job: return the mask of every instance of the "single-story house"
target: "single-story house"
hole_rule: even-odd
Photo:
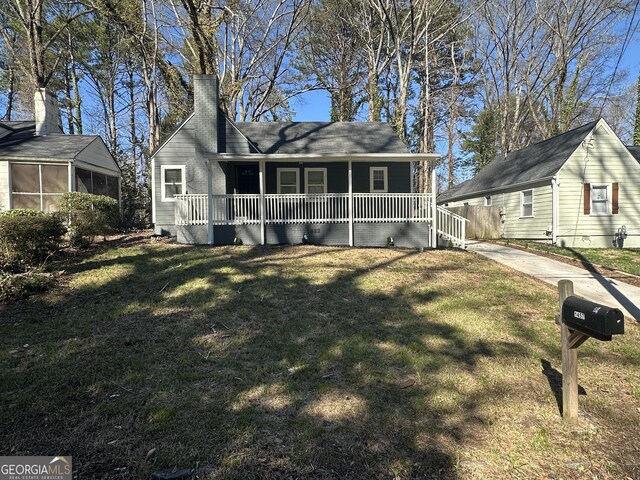
[[[246,244],[275,244],[308,242],[335,245],[384,246],[391,241],[397,246],[428,247],[436,245],[436,231],[433,220],[436,215],[436,206],[431,194],[413,193],[412,162],[437,158],[436,154],[411,154],[388,124],[356,122],[332,123],[310,122],[233,122],[220,110],[217,77],[197,74],[194,78],[194,111],[152,154],[152,219],[156,234],[176,235],[180,243],[229,244],[241,241]]]
[[[19,208],[31,208],[49,212],[56,211],[61,194],[70,191],[77,191],[105,195],[120,199],[120,169],[100,136],[94,135],[64,135],[58,125],[58,108],[53,98],[42,89],[35,93],[35,120],[27,121],[10,121],[0,122],[0,211]]]
[[[463,205],[488,205],[501,208],[503,236],[507,238],[546,241],[566,247],[640,247],[640,203],[638,199],[640,192],[640,163],[616,135],[604,119],[596,121],[493,160],[473,178],[439,195],[437,201],[440,205],[453,207]]]

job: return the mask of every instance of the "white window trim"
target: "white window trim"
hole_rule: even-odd
[[[323,189],[323,194],[327,194],[327,185],[328,181],[327,172],[327,168],[318,168],[314,167],[312,168],[305,168],[304,172],[305,180],[305,193],[309,194],[309,187],[308,176],[309,172],[323,172],[324,176]]]
[[[528,189],[520,192],[520,218],[534,218],[534,190],[532,189]],[[524,215],[524,196],[525,192],[531,192],[531,215]]]
[[[377,166],[375,167],[370,167],[369,177],[370,179],[370,193],[388,193],[388,167],[381,167]],[[374,189],[374,171],[379,171],[377,170],[383,171],[384,175],[384,189],[380,190],[381,189]]]
[[[484,197],[484,205],[487,206],[492,206],[492,196],[490,195],[488,195]]]
[[[597,184],[590,184],[590,216],[612,216],[612,183],[599,183]],[[606,204],[606,213],[594,213],[594,188],[601,188],[605,186],[607,195]]]
[[[166,193],[165,170],[181,170],[182,184],[182,194],[186,194],[186,184],[185,165],[161,165],[160,185],[161,189],[161,202],[175,202],[175,197],[166,197]]]
[[[296,179],[296,194],[300,194],[300,170],[297,168],[277,168],[277,193],[282,195],[281,188],[281,174],[285,172],[294,172]]]

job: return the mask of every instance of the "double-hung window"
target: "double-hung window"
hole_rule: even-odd
[[[611,183],[600,183],[598,184],[584,183],[584,214],[596,216],[609,215],[614,215],[619,213],[619,183],[615,182]]]
[[[607,215],[611,214],[610,191],[610,185],[606,184],[598,184],[600,185],[591,184],[591,215]]]
[[[491,206],[492,204],[492,199],[491,195],[488,195],[484,197],[484,205],[487,206]]]
[[[185,166],[165,165],[161,166],[162,192],[162,201],[175,201],[174,196],[183,194],[186,192],[185,179]]]
[[[299,176],[299,168],[277,168],[277,194],[296,194],[300,193]]]
[[[388,193],[388,167],[370,167],[370,193]]]
[[[533,190],[526,190],[521,192],[521,217],[533,217]]]
[[[327,193],[327,168],[305,168],[305,192],[308,194],[322,194]]]

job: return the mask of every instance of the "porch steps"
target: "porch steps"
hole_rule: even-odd
[[[437,225],[438,243],[447,246],[464,249],[466,248],[466,223],[470,221],[457,214],[456,214],[441,206],[437,206],[437,212],[438,216],[437,221]]]

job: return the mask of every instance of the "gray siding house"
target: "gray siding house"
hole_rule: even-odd
[[[152,208],[154,228],[157,234],[176,235],[180,243],[229,244],[241,241],[246,244],[313,243],[335,245],[384,246],[391,237],[396,245],[416,247],[436,246],[434,219],[436,209],[431,194],[412,194],[412,161],[436,158],[435,154],[411,154],[389,125],[378,123],[333,123],[311,122],[289,123],[235,123],[227,118],[219,108],[216,76],[196,75],[194,79],[194,113],[152,154]]]
[[[56,211],[62,194],[69,191],[76,191],[107,195],[120,200],[120,170],[100,136],[92,135],[64,135],[58,126],[58,110],[53,98],[42,89],[35,93],[35,121],[23,121],[0,122],[0,211],[18,208],[31,208],[49,212]]]
[[[604,120],[601,119],[555,137],[495,159],[473,178],[439,195],[437,202],[443,206],[484,205],[500,207],[502,215],[502,237],[545,241],[562,246],[600,248],[617,246],[640,247],[640,205],[638,198],[640,191],[640,163],[619,139]]]

